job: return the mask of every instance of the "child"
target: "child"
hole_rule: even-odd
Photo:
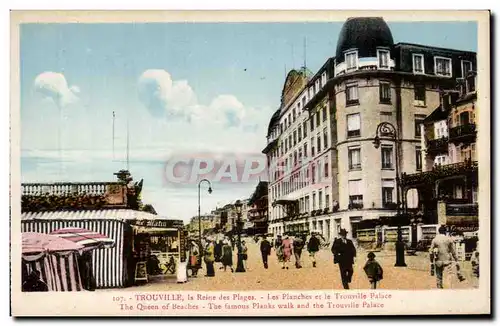
[[[376,289],[377,283],[378,282],[383,279],[383,270],[379,263],[375,260],[375,255],[372,251],[367,254],[368,259],[364,267],[364,270],[371,284],[371,289]]]

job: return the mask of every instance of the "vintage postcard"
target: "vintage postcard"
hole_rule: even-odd
[[[141,12],[15,11],[11,12],[11,303],[13,316],[298,316],[491,314],[490,235],[490,13],[486,11],[145,11]]]

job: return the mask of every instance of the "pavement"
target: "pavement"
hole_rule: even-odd
[[[177,291],[181,290],[190,291],[216,291],[301,290],[343,290],[338,267],[334,264],[330,249],[322,249],[317,255],[317,268],[313,267],[307,251],[302,254],[302,269],[296,269],[293,256],[288,270],[282,270],[282,264],[278,262],[274,249],[269,257],[269,269],[264,269],[258,244],[250,238],[246,240],[248,248],[248,258],[246,272],[242,273],[232,273],[229,269],[225,272],[219,269],[220,265],[216,264],[216,277],[205,277],[205,265],[196,278],[189,278],[188,283],[177,283],[175,276],[157,278],[146,284],[118,290],[125,291]],[[430,267],[428,254],[419,252],[416,256],[405,256],[407,267],[395,267],[395,251],[384,251],[376,253],[376,259],[384,269],[384,279],[378,284],[378,288],[383,289],[413,290],[436,289],[436,278],[430,275]],[[476,287],[478,280],[472,276],[470,262],[460,262],[461,268],[466,279],[464,282],[459,282],[455,273],[446,272],[443,281],[445,289],[466,289]],[[370,289],[370,284],[363,270],[366,259],[367,251],[359,249],[355,263],[353,279],[350,285],[350,289]],[[236,252],[234,262],[236,270]],[[114,292],[118,289],[110,289]]]

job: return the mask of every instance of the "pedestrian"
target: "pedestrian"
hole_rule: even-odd
[[[274,244],[275,249],[278,260],[278,262],[283,262],[283,254],[282,241],[283,243],[282,236],[278,234]]]
[[[456,269],[457,276],[460,282],[464,281],[465,279],[462,275],[460,270],[453,240],[446,235],[446,227],[443,225],[438,228],[438,233],[431,243],[430,250],[431,260],[434,264],[434,268],[436,277],[437,284],[437,288],[442,289],[443,287],[443,272],[445,267],[453,267],[450,265],[454,265]]]
[[[234,273],[233,266],[233,252],[232,247],[228,241],[225,241],[222,248],[222,262],[224,271],[226,271],[227,267],[230,267],[232,273],[233,271]]]
[[[264,237],[260,245],[260,249],[262,257],[263,264],[265,269],[268,269],[268,256],[270,255],[271,251],[271,247],[272,247],[270,243],[267,239],[268,238]]]
[[[301,261],[301,254],[304,247],[304,240],[300,235],[296,237],[293,242],[293,251],[295,259],[295,265],[297,269],[298,269],[302,268]]]
[[[292,242],[288,235],[285,235],[285,237],[282,242],[282,258],[283,264],[282,269],[289,269],[288,264],[290,260],[292,253],[293,247]]]
[[[221,263],[222,255],[222,249],[223,243],[221,239],[219,239],[216,243],[214,249],[215,263]],[[221,269],[223,268],[222,265],[221,266],[219,269]]]
[[[320,241],[316,235],[316,232],[311,232],[311,236],[308,242],[307,247],[308,252],[313,264],[313,267],[316,267],[316,255],[319,250],[320,246]]]
[[[472,267],[472,273],[474,280],[474,286],[477,287],[478,287],[479,283],[479,251],[477,247],[473,252],[471,256],[471,260],[470,260]]]
[[[193,277],[197,277],[198,270],[200,266],[198,262],[199,262],[199,257],[200,253],[199,248],[195,241],[191,241],[190,243],[189,258],[189,268],[191,269]]]
[[[367,256],[368,259],[364,267],[364,270],[369,280],[371,285],[371,289],[376,289],[377,287],[377,282],[380,282],[383,278],[383,270],[381,266],[375,259],[375,255],[373,252],[369,252]]]
[[[212,240],[208,239],[206,240],[207,244],[205,248],[204,259],[206,266],[206,275],[204,276],[210,277],[214,277],[215,275],[214,264],[215,260],[214,251],[214,244]]]
[[[334,263],[338,264],[342,282],[344,289],[349,289],[349,283],[351,283],[353,274],[353,268],[354,260],[356,256],[356,249],[352,241],[346,238],[348,232],[344,229],[339,230],[340,238],[335,239],[331,249],[334,257]]]
[[[48,285],[42,280],[40,271],[38,270],[33,270],[27,277],[25,281],[23,282],[22,287],[22,291],[25,292],[48,292],[49,290]]]
[[[242,261],[245,269],[247,270],[248,268],[247,262],[248,258],[248,248],[246,244],[246,241],[243,240],[241,246]]]

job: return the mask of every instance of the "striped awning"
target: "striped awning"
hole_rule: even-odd
[[[109,248],[114,247],[115,241],[107,236],[97,232],[82,228],[69,227],[56,230],[50,233],[51,234],[70,241],[84,247],[84,250],[90,250],[98,248]]]
[[[25,259],[27,259],[26,255],[30,256],[33,255],[38,255],[48,253],[67,253],[77,251],[83,249],[83,245],[55,236],[41,233],[31,232],[22,232],[22,254]]]
[[[25,212],[21,214],[21,220],[82,220],[89,219],[134,220],[149,220],[164,219],[166,218],[146,212],[128,209],[104,209],[100,210],[91,210],[67,211]]]

